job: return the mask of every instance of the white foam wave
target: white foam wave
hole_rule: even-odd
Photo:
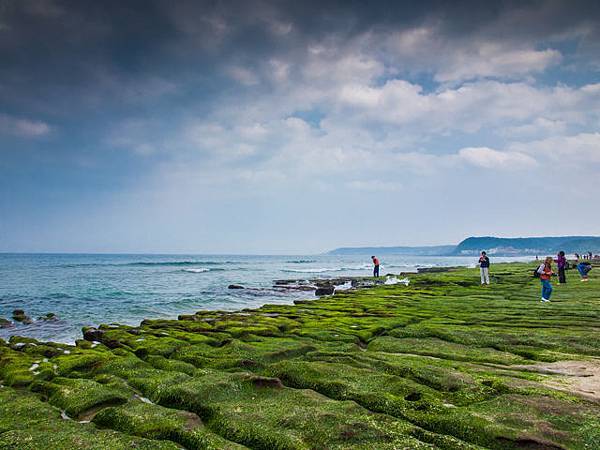
[[[338,291],[343,291],[347,290],[352,289],[352,282],[350,281],[346,281],[346,282],[340,285],[335,285],[335,290]]]
[[[181,270],[185,272],[196,273],[201,273],[208,272],[211,270],[207,268],[185,268]]]
[[[388,285],[403,284],[406,286],[408,286],[410,282],[411,281],[407,278],[399,279],[396,277],[388,277],[385,282],[384,284]]]

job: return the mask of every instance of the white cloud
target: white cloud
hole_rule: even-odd
[[[568,125],[566,121],[562,120],[554,120],[543,117],[539,117],[530,122],[517,125],[504,127],[497,130],[497,134],[512,139],[529,139],[541,136],[549,136],[562,135],[567,131]]]
[[[483,34],[455,37],[444,35],[441,22],[435,22],[391,33],[386,36],[375,35],[372,39],[383,43],[383,47],[390,53],[388,57],[401,70],[415,72],[421,71],[433,73],[436,81],[443,82],[457,82],[482,78],[522,78],[530,74],[541,72],[550,67],[559,63],[562,59],[561,53],[557,50],[549,48],[536,50],[536,42],[501,39],[492,40],[489,35]]]
[[[515,127],[525,125],[567,128],[567,124],[590,125],[600,118],[600,92],[594,84],[576,88],[561,86],[553,88],[542,88],[523,83],[504,83],[497,81],[480,81],[465,84],[458,88],[447,88],[438,92],[423,93],[420,86],[401,80],[389,80],[383,86],[377,87],[365,85],[351,84],[340,87],[335,101],[342,108],[338,119],[361,121],[367,120],[403,126],[414,126],[427,129],[429,133],[451,131],[474,132],[484,127]],[[516,129],[516,133],[525,133],[527,129]]]
[[[47,135],[51,132],[51,127],[46,123],[42,121],[19,118],[3,114],[0,114],[0,134],[6,134],[20,137],[33,138],[38,138]]]
[[[434,25],[406,31],[387,40],[373,30],[343,43],[334,35],[306,46],[303,60],[296,53],[269,55],[251,67],[227,65],[225,69],[229,76],[249,89],[236,91],[236,97],[222,96],[206,118],[192,114],[164,138],[172,163],[190,176],[210,184],[235,180],[239,183],[262,183],[270,179],[274,183],[320,183],[335,178],[339,186],[362,190],[392,190],[400,187],[395,178],[449,173],[456,168],[473,174],[477,167],[507,172],[533,168],[545,162],[525,149],[509,147],[507,142],[526,141],[544,136],[561,136],[575,129],[594,129],[600,121],[600,85],[594,84],[577,87],[536,85],[532,80],[508,81],[501,78],[524,78],[555,63],[561,55],[552,49],[538,50],[531,43],[493,42],[475,38],[462,49],[444,41],[440,29]],[[435,90],[425,90],[420,84],[401,78],[413,61],[421,57],[419,70],[430,70],[444,80],[473,80],[459,84],[444,83]],[[396,46],[393,53],[385,53],[393,41]]]
[[[482,43],[479,47],[463,53],[457,52],[452,60],[448,62],[446,66],[441,68],[435,75],[436,80],[443,82],[489,77],[517,77],[536,72],[541,72],[552,65],[558,64],[563,59],[559,51],[551,49],[540,50],[526,49],[506,49],[501,45],[493,43]]]
[[[527,154],[519,152],[504,151],[500,151],[485,147],[461,148],[458,153],[458,157],[472,165],[488,169],[510,169],[517,170],[530,168],[537,165],[536,160]]]
[[[595,132],[591,133],[582,133],[570,136],[556,136],[524,143],[522,142],[514,143],[509,146],[509,150],[517,152],[526,153],[533,156],[537,159],[550,161],[554,164],[558,163],[563,167],[569,167],[571,170],[573,166],[589,168],[591,165],[600,163],[600,132]]]

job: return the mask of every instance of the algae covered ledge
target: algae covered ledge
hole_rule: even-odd
[[[410,285],[396,284],[345,292],[293,305],[269,305],[239,312],[203,311],[174,320],[145,320],[139,327],[107,325],[85,330],[85,338],[70,346],[15,337],[0,344],[0,448],[37,449],[209,448],[304,449],[489,448],[600,449],[600,290],[593,270],[590,283],[571,282],[556,288],[552,303],[538,303],[539,282],[530,277],[530,265],[514,263],[493,266],[491,287],[479,287],[479,274],[473,269],[458,268],[443,272],[410,275]]]

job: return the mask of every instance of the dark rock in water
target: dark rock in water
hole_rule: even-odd
[[[323,286],[325,287],[320,287],[316,289],[315,294],[317,296],[321,296],[330,295],[334,294],[335,290],[335,286]]]
[[[27,317],[25,314],[24,310],[20,309],[16,309],[14,310],[13,311],[12,316],[14,320],[21,322]]]
[[[228,289],[244,289],[244,286],[239,285],[235,284],[230,284],[228,287]]]
[[[279,284],[281,285],[274,285],[274,289],[276,289],[280,291],[283,290],[304,291],[313,291],[316,289],[315,286],[307,285],[285,285]]]
[[[14,324],[10,321],[6,319],[2,318],[0,318],[0,329],[9,328],[14,327]]]
[[[308,284],[307,280],[289,279],[280,279],[278,280],[274,280],[274,284],[277,285],[283,285],[302,284]]]
[[[49,321],[55,321],[59,320],[55,313],[48,313],[47,314],[38,318],[38,320]]]
[[[13,312],[13,319],[18,322],[20,322],[24,324],[29,324],[33,323],[32,319],[30,317],[26,316],[24,310],[19,309],[15,309]]]

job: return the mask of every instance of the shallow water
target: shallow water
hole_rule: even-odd
[[[60,318],[55,323],[36,320],[30,325],[16,324],[14,328],[0,329],[0,337],[7,338],[13,335],[29,336],[44,340],[71,342],[80,337],[83,326],[115,322],[136,325],[145,318],[175,318],[179,314],[191,313],[204,309],[234,310],[257,307],[267,303],[290,303],[299,298],[314,298],[313,292],[283,292],[272,289],[274,279],[296,279],[371,275],[370,255],[335,256],[331,255],[300,256],[194,255],[122,255],[46,254],[0,254],[0,317],[11,318],[13,309],[24,309],[33,320],[51,311]],[[419,267],[475,265],[477,257],[434,257],[386,256],[381,258],[381,274],[415,270]],[[230,283],[257,289],[231,290],[227,288]],[[494,258],[493,262],[531,259],[526,258]]]

